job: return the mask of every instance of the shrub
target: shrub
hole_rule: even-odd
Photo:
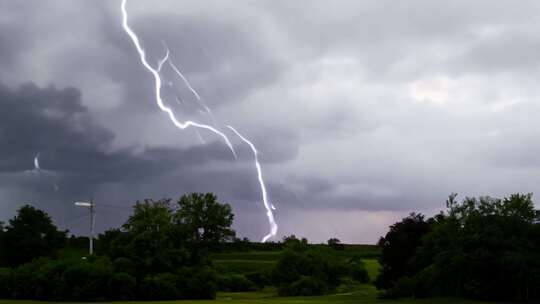
[[[195,299],[213,299],[215,298],[218,286],[218,275],[213,269],[207,266],[196,268],[185,268],[180,272],[181,284],[184,287],[182,291],[184,298]]]
[[[133,261],[128,258],[124,257],[116,258],[113,262],[113,268],[115,272],[120,273],[126,273],[132,276],[136,275],[136,268],[133,262]]]
[[[155,275],[146,277],[142,280],[139,292],[140,292],[141,297],[147,300],[170,300],[177,299],[181,297],[180,293],[176,286],[178,281],[178,277],[176,275],[168,273],[163,273]]]
[[[346,274],[345,269],[340,265],[324,258],[316,251],[307,251],[297,252],[299,251],[286,250],[281,257],[272,273],[272,279],[274,283],[278,288],[278,293],[282,295],[312,295],[315,289],[322,293],[326,293],[334,290],[340,283],[341,277]],[[298,287],[293,289],[293,285]],[[302,294],[303,290],[307,293]]]
[[[31,261],[33,262],[24,264],[14,269],[11,273],[11,297],[17,299],[28,299],[35,298],[36,280],[36,274],[40,273],[39,271],[40,267],[48,261],[48,259],[42,258]]]
[[[369,275],[362,260],[354,258],[349,261],[349,262],[347,266],[349,275],[355,280],[361,283],[368,283],[370,280]]]
[[[381,294],[381,298],[397,298],[404,297],[415,298],[416,296],[415,292],[417,288],[417,280],[413,278],[407,277],[403,277],[398,279],[395,284],[393,288],[386,290]]]
[[[281,287],[278,291],[279,295],[284,296],[312,296],[325,294],[329,291],[326,282],[324,282],[318,278],[310,276],[303,276],[298,280],[289,285]]]
[[[9,268],[0,268],[0,298],[10,298],[11,296],[11,272]]]
[[[110,279],[108,285],[110,298],[114,300],[129,300],[134,299],[135,295],[136,286],[136,282],[135,278],[130,275],[126,273],[115,273]]]
[[[234,274],[230,275],[220,276],[220,286],[222,290],[227,291],[234,292],[253,291],[257,289],[254,283],[246,278],[246,276],[239,274]]]
[[[270,282],[269,276],[267,272],[250,272],[252,273],[248,273],[245,275],[247,279],[254,283],[259,289],[261,289],[267,285],[271,283]]]
[[[112,266],[109,260],[105,258],[93,258],[85,260],[72,260],[67,266],[63,274],[63,279],[66,284],[66,289],[65,299],[70,299],[84,301],[101,300],[105,298],[108,293],[108,283],[113,273]]]

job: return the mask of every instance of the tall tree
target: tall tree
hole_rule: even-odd
[[[124,255],[134,262],[137,265],[141,275],[151,273],[157,273],[166,271],[177,267],[182,264],[182,260],[185,255],[180,244],[176,243],[173,236],[175,231],[173,223],[173,213],[170,204],[170,200],[162,200],[156,201],[150,200],[146,200],[142,202],[137,202],[134,207],[134,213],[131,215],[123,226],[125,234],[119,234],[116,244],[122,246],[124,250]]]
[[[382,248],[382,254],[380,258],[380,262],[382,267],[381,272],[376,281],[377,287],[385,289],[393,286],[400,277],[415,274],[415,269],[411,262],[417,248],[420,246],[422,237],[430,231],[430,224],[424,220],[424,216],[420,214],[412,213],[410,215],[394,225],[390,226],[390,231],[383,237],[379,240],[379,244]]]
[[[221,242],[234,239],[235,233],[231,228],[234,217],[230,205],[218,203],[216,195],[209,193],[204,194],[200,193],[193,193],[188,195],[183,195],[178,202],[178,209],[175,214],[175,222],[180,228],[184,236],[189,243],[195,244],[207,248],[214,248]]]
[[[17,215],[12,219],[10,219],[3,233],[3,246],[2,250],[6,264],[11,267],[18,266],[35,258],[45,256],[52,256],[65,244],[67,231],[59,231],[52,221],[49,215],[43,211],[28,205],[25,205],[17,211]]]

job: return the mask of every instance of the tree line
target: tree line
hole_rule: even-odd
[[[45,212],[25,205],[5,224],[0,223],[0,298],[85,301],[114,300],[214,299],[217,291],[252,291],[271,285],[283,296],[318,295],[335,292],[345,285],[371,283],[361,256],[337,254],[349,249],[334,237],[325,245],[308,244],[307,239],[288,236],[278,243],[255,243],[237,238],[232,226],[234,215],[229,205],[220,203],[214,194],[192,193],[174,201],[169,199],[140,201],[134,205],[132,214],[121,227],[108,230],[97,237],[96,254],[81,259],[80,251],[86,247],[87,239],[68,235],[68,231],[60,231]],[[378,241],[380,252],[368,252],[377,255],[382,269],[374,282],[383,298],[413,297],[421,298],[446,296],[486,300],[535,302],[540,300],[540,211],[535,209],[531,194],[515,194],[503,199],[487,197],[458,199],[452,194],[446,202],[446,210],[428,218],[420,213],[413,213],[391,226],[389,232]],[[243,273],[232,272],[212,262],[212,254],[225,251],[246,251],[251,250],[280,250],[278,261],[272,268]]]
[[[383,250],[380,259],[382,270],[375,283],[385,297],[423,297],[444,296],[461,297],[484,300],[509,301],[540,301],[540,211],[535,209],[532,200],[532,194],[515,194],[503,199],[498,199],[489,197],[467,198],[460,202],[453,193],[446,202],[447,210],[430,218],[414,213],[391,226],[389,232],[378,241]]]
[[[108,230],[98,236],[96,244],[96,254],[81,259],[80,254],[72,254],[74,247],[79,253],[86,244],[86,239],[67,235],[68,231],[60,231],[45,212],[30,206],[23,206],[7,224],[0,226],[0,268],[0,293],[0,298],[88,301],[103,300],[157,300],[180,299],[214,299],[217,291],[253,291],[270,284],[276,287],[280,295],[318,295],[334,291],[343,280],[354,280],[365,283],[370,279],[360,258],[354,258],[344,261],[328,258],[317,249],[309,245],[306,239],[298,239],[294,236],[287,237],[279,244],[259,244],[237,239],[231,226],[234,218],[230,205],[220,203],[214,194],[191,193],[174,202],[170,199],[140,201],[134,205],[132,214],[120,228]],[[243,274],[227,272],[211,262],[210,254],[220,250],[246,248],[250,250],[263,248],[283,251],[274,268]],[[328,242],[337,250],[343,250],[342,246],[336,238]]]

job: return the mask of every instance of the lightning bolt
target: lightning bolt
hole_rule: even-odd
[[[34,170],[38,171],[42,168],[40,168],[39,160],[40,152],[38,152],[34,159]]]
[[[226,135],[213,127],[208,125],[195,122],[189,120],[181,123],[176,117],[172,109],[166,106],[162,100],[161,93],[162,81],[159,73],[163,64],[168,58],[169,53],[167,49],[167,54],[158,64],[158,69],[154,68],[147,62],[145,50],[142,47],[137,36],[128,25],[128,16],[126,8],[126,0],[122,0],[121,6],[122,16],[122,25],[126,33],[128,34],[139,54],[140,60],[142,64],[153,76],[155,84],[155,98],[158,106],[162,111],[167,113],[170,119],[176,127],[183,130],[189,127],[194,127],[208,130],[220,136],[225,142],[233,154],[235,158],[237,157],[236,153],[231,143]]]
[[[266,215],[270,224],[270,232],[262,240],[263,243],[270,238],[276,235],[278,227],[274,219],[272,210],[275,210],[275,208],[272,204],[268,202],[268,197],[266,188],[262,173],[261,165],[258,159],[258,152],[256,148],[252,142],[239,133],[236,129],[229,125],[226,126],[233,131],[236,135],[250,147],[254,155],[254,159],[255,165],[257,172],[258,179],[260,186],[264,205],[267,211]]]
[[[233,154],[236,159],[237,157],[236,153],[228,137],[216,128],[212,126],[195,122],[190,120],[183,122],[178,121],[172,109],[166,106],[163,102],[161,95],[162,79],[161,81],[160,72],[166,62],[168,62],[173,71],[181,78],[185,85],[191,92],[199,103],[204,109],[215,125],[215,120],[212,112],[202,99],[198,93],[191,85],[188,80],[177,66],[172,61],[170,57],[170,52],[166,44],[163,43],[167,53],[158,62],[156,68],[153,68],[148,62],[146,58],[146,54],[139,41],[138,37],[128,24],[128,16],[126,8],[126,4],[127,0],[122,0],[121,4],[122,20],[122,25],[124,30],[131,39],[139,55],[142,65],[153,75],[155,87],[155,99],[158,106],[163,112],[167,113],[170,119],[176,127],[183,130],[189,127],[194,127],[201,141],[203,140],[197,129],[205,129],[214,133],[221,137],[225,142]],[[235,128],[227,124],[227,127],[245,143],[249,146],[254,156],[255,166],[261,191],[262,199],[266,212],[270,227],[270,232],[262,238],[262,242],[266,242],[269,238],[273,237],[277,234],[278,226],[275,221],[272,209],[276,209],[273,204],[268,201],[268,196],[265,183],[263,178],[262,169],[258,157],[258,152],[254,144],[235,129]],[[182,102],[181,98],[177,97],[177,101]]]

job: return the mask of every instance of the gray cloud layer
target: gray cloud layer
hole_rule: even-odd
[[[131,20],[154,64],[163,54],[162,40],[171,48],[174,59],[215,114],[219,125],[231,123],[258,145],[282,234],[296,233],[320,241],[335,235],[351,242],[374,242],[394,220],[414,209],[430,213],[442,208],[445,196],[454,191],[464,195],[504,195],[514,192],[539,192],[540,143],[539,103],[540,22],[536,16],[540,6],[537,1],[492,1],[437,3],[430,1],[395,2],[385,1],[281,1],[238,2],[128,1]],[[257,239],[267,232],[250,152],[240,140],[233,141],[240,154],[236,162],[221,141],[210,133],[200,133],[207,144],[200,143],[194,130],[177,131],[153,103],[151,76],[140,65],[130,41],[121,28],[118,2],[26,1],[0,1],[0,177],[0,213],[3,219],[10,217],[18,206],[29,201],[44,208],[76,232],[84,231],[84,220],[74,223],[85,211],[72,208],[72,200],[93,197],[101,203],[120,207],[102,208],[98,225],[102,229],[119,224],[129,212],[128,206],[137,199],[176,196],[189,191],[212,191],[235,208],[238,233]],[[164,94],[181,117],[210,121],[172,72],[166,71]],[[41,152],[42,166],[52,174],[41,176],[26,174],[36,153]],[[50,186],[57,182],[58,192]]]

